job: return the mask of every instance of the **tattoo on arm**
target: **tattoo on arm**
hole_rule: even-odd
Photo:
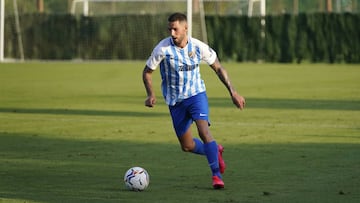
[[[146,66],[145,67],[143,71],[143,82],[148,96],[153,95],[152,79],[151,75],[153,71],[154,70],[152,70]]]
[[[231,96],[235,90],[234,89],[231,83],[227,72],[218,61],[217,59],[216,62],[213,64],[211,66],[216,73],[219,78],[221,81],[225,86],[228,90]]]

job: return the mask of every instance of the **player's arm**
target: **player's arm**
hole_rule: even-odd
[[[153,90],[152,79],[152,74],[153,70],[151,69],[146,65],[143,71],[143,72],[142,76],[144,85],[146,90],[147,95],[147,99],[145,101],[145,106],[149,107],[153,107],[155,105],[156,101],[156,99],[155,94]]]
[[[229,78],[227,71],[223,68],[218,59],[216,59],[214,63],[210,65],[224,85],[225,85],[228,90],[233,102],[238,108],[243,109],[245,106],[245,98],[240,95],[239,95],[232,85]]]

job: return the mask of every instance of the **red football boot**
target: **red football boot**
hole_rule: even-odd
[[[220,172],[222,175],[225,171],[226,167],[226,165],[222,156],[223,150],[224,152],[224,147],[222,145],[218,145],[218,159]]]
[[[217,176],[213,176],[212,179],[213,183],[211,184],[213,184],[213,188],[216,189],[220,189],[224,188],[224,183],[222,179]]]

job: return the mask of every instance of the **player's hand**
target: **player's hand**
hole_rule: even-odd
[[[154,107],[154,106],[156,102],[156,98],[153,96],[148,96],[146,100],[145,101],[145,106],[150,107]]]
[[[245,99],[244,97],[240,95],[236,92],[235,91],[232,95],[232,100],[235,106],[241,110],[245,108],[245,103],[246,105]]]

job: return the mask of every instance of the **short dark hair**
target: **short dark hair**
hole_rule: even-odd
[[[171,14],[168,19],[168,22],[173,22],[177,21],[181,22],[185,21],[183,22],[187,22],[187,18],[185,14],[177,12],[172,14]]]

